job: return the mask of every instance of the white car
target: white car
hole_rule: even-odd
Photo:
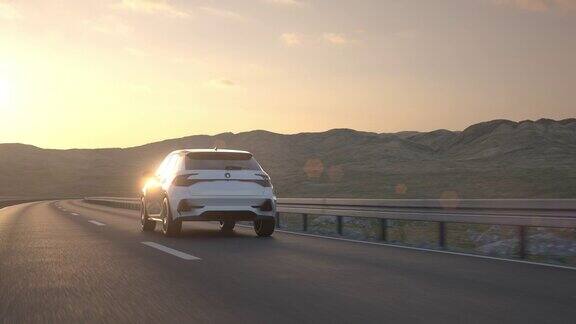
[[[157,222],[161,222],[163,235],[174,236],[181,232],[182,221],[219,221],[221,231],[232,231],[237,221],[253,221],[257,236],[270,236],[275,230],[276,199],[269,176],[249,152],[233,150],[209,149],[177,150],[167,155],[152,178],[148,181],[142,190],[141,226],[143,231],[154,231]]]

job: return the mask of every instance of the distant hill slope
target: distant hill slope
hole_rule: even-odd
[[[143,171],[153,169],[169,151],[184,148],[209,148],[217,145],[222,148],[244,149],[253,152],[272,177],[279,196],[306,197],[425,198],[452,197],[456,195],[463,198],[530,198],[541,197],[576,198],[576,118],[557,121],[543,119],[536,121],[513,122],[506,120],[496,120],[473,125],[460,132],[441,130],[429,132],[404,132],[393,134],[381,134],[344,129],[336,129],[324,132],[283,135],[260,130],[236,134],[225,133],[214,136],[200,135],[168,140],[124,149],[95,149],[49,150],[21,144],[0,144],[0,196],[30,196],[137,195]]]

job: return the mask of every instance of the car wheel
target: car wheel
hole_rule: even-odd
[[[165,236],[172,237],[176,236],[181,232],[182,222],[179,220],[174,220],[171,213],[169,206],[168,199],[164,197],[161,214],[162,218],[162,232]]]
[[[150,220],[147,212],[144,199],[142,199],[140,213],[141,211],[141,230],[146,232],[147,231],[154,231],[156,226],[156,222],[152,220]]]
[[[275,221],[272,217],[271,219],[255,220],[254,223],[254,228],[257,235],[261,237],[267,237],[272,235],[274,231],[275,227]]]
[[[236,222],[234,221],[220,221],[220,225],[219,226],[221,231],[224,232],[232,232],[235,226]]]

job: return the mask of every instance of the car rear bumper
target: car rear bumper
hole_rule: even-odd
[[[246,221],[275,217],[276,212],[275,199],[268,197],[249,197],[237,196],[231,197],[197,197],[181,199],[174,204],[176,210],[173,214],[178,219],[184,221],[212,221],[223,220]]]
[[[240,211],[229,211],[223,212],[204,212],[197,216],[181,216],[176,219],[183,221],[249,221],[269,219],[274,219],[274,216],[270,215],[259,215],[252,212]]]

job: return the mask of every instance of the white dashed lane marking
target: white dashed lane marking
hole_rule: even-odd
[[[89,222],[95,225],[100,226],[105,226],[106,224],[96,221],[92,220],[89,220]]]
[[[176,250],[154,242],[140,242],[143,244],[156,249],[175,256],[185,260],[201,260],[201,259],[195,256]]]

